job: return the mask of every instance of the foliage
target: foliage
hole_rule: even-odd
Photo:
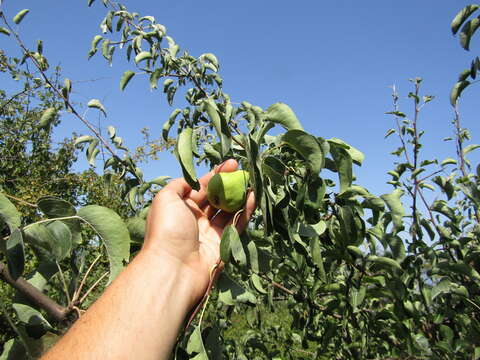
[[[207,306],[207,311],[179,341],[175,351],[175,359],[234,359],[429,358],[475,358],[480,356],[479,236],[480,172],[468,161],[468,154],[480,146],[468,143],[470,135],[461,125],[457,107],[454,113],[456,159],[429,159],[422,156],[423,132],[418,124],[421,111],[434,97],[421,94],[421,78],[412,79],[413,89],[409,96],[415,108],[410,117],[398,107],[398,94],[394,88],[392,114],[395,126],[385,136],[397,135],[400,145],[393,153],[398,158],[389,174],[393,192],[377,196],[355,182],[354,167],[363,165],[363,153],[338,138],[325,139],[306,132],[291,107],[281,102],[264,109],[246,102],[235,105],[223,90],[218,58],[209,52],[196,57],[181,48],[154,17],[129,12],[125,6],[104,0],[108,12],[102,23],[103,34],[94,36],[89,56],[93,56],[99,51],[109,64],[121,50],[132,65],[120,79],[120,90],[125,90],[132,79],[146,74],[150,89],[160,88],[170,106],[178,105],[162,128],[165,144],[175,143],[175,152],[186,180],[195,190],[199,187],[195,164],[206,163],[210,168],[228,158],[236,158],[249,173],[258,206],[248,230],[240,235],[229,226],[222,237],[221,253],[226,265]],[[65,79],[63,85],[47,76],[48,64],[40,48],[28,50],[3,15],[3,34],[15,38],[25,55],[21,62],[31,62],[42,76],[35,82],[41,90],[42,112],[32,114],[31,136],[37,136],[56,123],[60,110],[69,111],[93,133],[76,138],[74,145],[85,150],[88,162],[93,165],[101,149],[107,154],[100,185],[112,190],[118,206],[103,202],[95,190],[86,203],[76,189],[66,185],[62,196],[33,198],[43,220],[18,212],[11,198],[0,194],[0,219],[5,223],[3,252],[10,275],[20,280],[25,271],[25,257],[30,251],[35,258],[29,282],[64,306],[62,314],[14,299],[15,321],[9,319],[18,337],[7,344],[4,355],[22,348],[33,358],[54,333],[59,334],[86,305],[82,279],[90,278],[94,286],[108,275],[111,282],[135,251],[144,235],[145,219],[151,197],[166,183],[167,176],[146,182],[136,160],[140,158],[125,147],[115,128],[109,127],[107,140],[86,118],[79,114],[70,98],[72,81]],[[456,17],[452,26],[454,34],[477,7],[471,6]],[[473,19],[463,31],[465,49],[476,28]],[[98,99],[91,99],[87,105],[106,115],[108,111]],[[48,156],[52,156],[48,135],[38,141]],[[11,121],[15,127],[20,123],[14,118],[26,108],[19,103]],[[106,249],[108,254],[103,267],[95,266]],[[19,24],[29,11],[17,13],[13,21]],[[458,85],[451,104],[456,106],[462,85]],[[67,173],[72,156],[62,155]],[[233,336],[230,331],[238,325],[244,331]],[[65,291],[53,290],[45,285],[53,283]],[[121,205],[125,197],[130,209]],[[435,194],[433,202],[427,192]]]

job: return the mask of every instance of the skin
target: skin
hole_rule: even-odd
[[[103,294],[42,359],[46,360],[61,359],[168,359],[187,314],[202,298],[207,288],[210,278],[210,271],[219,259],[219,245],[223,229],[232,222],[234,214],[219,212],[208,204],[206,197],[206,187],[211,177],[218,172],[232,172],[239,166],[235,160],[229,160],[200,179],[201,188],[198,192],[191,189],[184,179],[176,179],[172,181],[156,195],[147,219],[147,230],[143,248],[135,258],[107,289]],[[244,230],[255,207],[254,195],[250,192],[245,208],[238,221],[237,228],[240,232]]]

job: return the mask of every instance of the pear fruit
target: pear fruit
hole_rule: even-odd
[[[249,180],[249,172],[242,170],[238,170],[233,172],[223,172],[215,174],[208,183],[207,190],[207,198],[210,204],[214,207],[230,213],[234,213],[241,209],[244,206],[246,199]]]

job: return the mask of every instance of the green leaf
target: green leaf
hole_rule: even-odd
[[[401,197],[404,192],[400,189],[395,189],[392,193],[388,194],[381,195],[380,197],[383,199],[390,210],[393,222],[398,233],[398,231],[402,228],[403,220],[403,216],[405,215],[405,211],[403,205],[401,201]]]
[[[104,38],[100,35],[96,35],[92,40],[91,44],[91,48],[89,52],[88,56],[89,60],[97,51],[97,49],[98,43]]]
[[[366,287],[361,285],[360,289],[353,288],[350,293],[350,295],[349,302],[352,307],[354,312],[356,312],[358,308],[363,302],[365,298],[366,292]]]
[[[8,36],[10,35],[10,31],[7,29],[3,27],[0,27],[0,33],[4,34]]]
[[[16,208],[4,194],[0,191],[0,219],[5,223],[6,223],[9,228],[11,233],[16,229],[20,227],[21,223],[21,219],[20,214]]]
[[[24,347],[18,339],[14,338],[13,338],[9,340],[3,345],[3,351],[1,355],[0,356],[0,360],[2,360],[26,359],[27,355]]]
[[[55,118],[57,112],[56,108],[51,107],[51,108],[46,109],[43,113],[40,119],[38,126],[38,128],[43,129],[44,129],[48,128],[51,123]]]
[[[162,130],[162,137],[164,141],[168,141],[168,134],[175,121],[177,117],[182,111],[182,110],[177,108],[170,114],[169,118],[164,124]]]
[[[236,228],[233,225],[229,225],[224,231],[228,228],[230,233],[226,236],[230,236],[229,244],[230,242],[230,250],[233,257],[238,264],[242,266],[245,266],[247,262],[245,251],[244,252],[243,246]],[[223,235],[222,233],[222,237],[223,239]]]
[[[362,164],[365,157],[365,156],[362,152],[340,139],[336,138],[332,138],[327,140],[329,141],[327,142],[345,146],[345,149],[352,159],[355,164],[360,165]]]
[[[480,148],[480,145],[476,144],[473,144],[469,145],[463,149],[463,154],[466,155],[470,152],[476,149]]]
[[[24,9],[17,13],[13,19],[13,21],[15,24],[19,24],[27,14],[29,11],[28,9]]]
[[[130,236],[126,225],[117,213],[108,208],[96,205],[89,205],[78,210],[78,215],[95,229],[98,235],[102,238],[106,248],[110,266],[110,273],[108,283],[111,283],[116,276],[121,272],[124,266],[128,263],[130,252]]]
[[[314,264],[317,266],[319,274],[320,279],[324,282],[328,281],[327,280],[326,275],[324,268],[323,258],[320,245],[320,241],[318,237],[315,237],[310,240],[310,251]]]
[[[231,147],[231,134],[226,120],[219,111],[216,104],[213,100],[209,98],[203,102],[204,109],[209,117],[211,122],[215,129],[220,140],[221,146],[221,151],[222,159],[225,158]]]
[[[220,244],[220,254],[221,260],[225,263],[229,263],[231,258],[232,252],[232,242],[236,240],[233,238],[238,238],[238,241],[240,241],[238,233],[235,227],[231,225],[230,225],[226,227],[225,228],[223,232]]]
[[[93,3],[95,0],[87,0],[87,4],[89,8]]]
[[[142,61],[153,58],[152,57],[152,54],[150,52],[146,51],[143,51],[141,52],[135,56],[134,61],[137,64]]]
[[[448,275],[454,273],[460,275],[464,275],[469,277],[475,280],[480,281],[480,275],[474,268],[467,264],[459,262],[455,263],[443,262],[439,262],[436,267],[440,271]]]
[[[352,163],[352,159],[345,149],[336,146],[332,146],[330,151],[335,162],[339,177],[340,182],[340,186],[339,193],[342,194],[345,190],[349,189],[352,184],[353,178]]]
[[[388,244],[392,252],[394,259],[398,261],[402,261],[405,257],[406,256],[406,252],[404,244],[402,240],[399,236],[390,234],[386,234],[384,238]]]
[[[72,234],[69,228],[66,224],[61,221],[54,221],[46,225],[46,227],[51,233],[55,239],[55,243],[53,247],[53,253],[57,261],[61,261],[71,254],[70,253],[72,246]]]
[[[445,159],[441,162],[441,166],[445,166],[449,164],[451,164],[456,165],[457,163],[458,162],[454,159],[450,158],[447,158]]]
[[[466,81],[460,81],[455,84],[452,89],[450,95],[450,102],[452,106],[455,106],[457,102],[457,100],[461,95],[461,94],[465,88],[469,85],[470,85],[470,82],[465,80]]]
[[[197,355],[193,358],[196,360],[208,360],[208,358],[203,342],[202,338],[200,325],[198,325],[191,334],[187,343],[186,350],[189,355]]]
[[[76,215],[76,211],[73,205],[66,201],[62,199],[56,197],[50,196],[46,196],[39,199],[37,203],[38,208],[46,215],[50,218],[55,218],[72,216]],[[82,239],[81,236],[81,230],[80,223],[78,219],[69,219],[61,221],[68,226],[68,227],[72,235],[72,239],[74,243],[80,243]]]
[[[222,273],[218,281],[217,288],[219,292],[219,300],[227,305],[234,305],[237,303],[247,303],[256,304],[256,297],[251,293],[247,291],[230,278],[224,273]]]
[[[265,120],[280,124],[282,126],[287,130],[292,130],[296,129],[299,130],[303,130],[303,128],[300,123],[300,122],[291,108],[287,105],[283,103],[275,103],[268,108],[265,112]]]
[[[141,243],[143,243],[145,235],[146,225],[146,220],[136,216],[134,217],[128,218],[125,222],[129,232],[132,242]]]
[[[94,140],[94,137],[93,137],[89,135],[84,135],[77,138],[76,139],[74,143],[75,146],[86,142],[90,142]]]
[[[214,71],[217,72],[219,68],[219,64],[217,59],[215,55],[211,53],[204,53],[206,54],[202,54],[199,58],[201,61],[206,62],[212,65],[213,65]]]
[[[120,83],[120,90],[122,90],[123,91],[129,82],[135,74],[136,73],[130,70],[126,70],[128,71],[125,71],[121,78]]]
[[[458,30],[460,27],[471,14],[476,11],[479,7],[478,5],[472,4],[473,5],[468,5],[463,8],[462,10],[457,13],[453,20],[451,24],[451,29],[453,34],[456,34]]]
[[[368,257],[368,261],[390,268],[398,270],[402,270],[400,264],[396,261],[390,258],[384,257],[380,257],[375,255],[371,255]]]
[[[104,115],[105,116],[107,116],[106,111],[102,103],[97,99],[92,99],[88,102],[87,106],[91,108],[95,108],[100,110]]]
[[[197,179],[196,173],[193,161],[193,132],[192,128],[188,127],[182,130],[178,137],[175,149],[175,154],[180,163],[184,177],[187,182],[193,189],[198,191],[200,189],[200,185]]]
[[[468,292],[465,287],[459,285],[453,282],[447,278],[442,278],[439,282],[432,287],[431,295],[431,299],[432,301],[437,297],[443,294],[455,293],[455,294],[463,296],[468,297]]]
[[[461,31],[459,36],[460,40],[460,43],[463,48],[468,51],[469,49],[471,38],[476,31],[480,26],[480,18],[472,18],[474,19],[470,20],[464,24]]]
[[[318,174],[322,168],[324,164],[324,154],[321,147],[316,138],[309,134],[301,130],[295,130],[289,130],[283,135],[282,140],[285,144],[294,150],[302,156],[307,162],[313,174]]]
[[[6,254],[9,272],[13,279],[17,279],[18,277],[22,276],[24,270],[25,260],[25,254],[22,234],[20,230],[16,228],[11,234],[6,242]]]

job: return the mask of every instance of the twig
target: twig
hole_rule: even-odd
[[[72,304],[69,293],[67,284],[66,283],[65,277],[61,268],[57,260],[55,262],[59,271],[60,277],[62,282],[69,306]]]
[[[8,194],[4,192],[2,192],[5,196],[16,201],[32,207],[35,207],[36,209],[37,205],[35,204],[33,204],[21,199],[14,196]]]
[[[110,273],[108,272],[106,272],[90,287],[80,300],[79,303],[82,303],[94,288],[100,283],[102,279]]]
[[[72,299],[72,303],[75,303],[80,295],[82,289],[90,272],[93,268],[93,267],[100,258],[101,258],[102,254],[99,254],[94,260],[89,267],[86,272],[78,288],[75,292]]]

